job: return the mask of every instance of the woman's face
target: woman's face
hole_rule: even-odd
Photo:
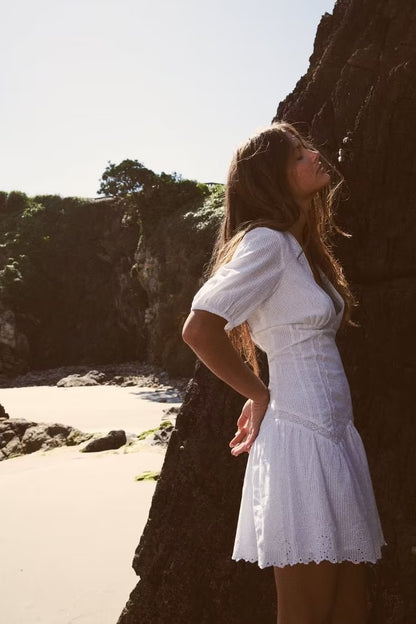
[[[289,187],[295,200],[302,205],[311,200],[316,193],[330,182],[330,177],[320,162],[320,155],[318,151],[305,147],[299,139],[295,135],[289,134],[289,139],[292,144],[292,152],[289,158],[287,172]]]

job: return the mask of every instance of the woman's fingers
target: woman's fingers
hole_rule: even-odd
[[[238,432],[230,443],[230,447],[233,448],[231,452],[235,457],[243,452],[249,452],[258,434],[259,428],[257,425],[256,427],[252,427],[249,431],[245,430]]]
[[[234,446],[242,441],[242,440],[246,434],[246,432],[243,428],[242,430],[236,432],[233,439],[231,440],[229,444],[230,446]]]
[[[245,452],[249,452],[251,448],[251,444],[250,444],[246,441],[245,441],[232,448],[231,453],[233,456],[237,456],[242,453]]]
[[[236,456],[244,452],[249,452],[258,434],[262,420],[266,411],[268,403],[259,403],[249,399],[244,405],[241,413],[237,421],[237,431],[229,444],[232,455]]]

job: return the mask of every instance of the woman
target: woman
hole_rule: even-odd
[[[273,565],[278,598],[278,624],[363,624],[366,620],[365,562],[376,562],[384,542],[362,440],[354,426],[349,387],[334,338],[339,327],[349,322],[354,300],[341,268],[331,252],[329,236],[336,228],[332,221],[330,177],[318,152],[289,123],[276,123],[257,134],[237,150],[230,167],[227,185],[225,218],[215,251],[211,276],[196,295],[183,330],[183,338],[212,372],[248,399],[237,422],[238,429],[230,445],[232,454],[249,453],[232,559],[257,562],[260,568]],[[259,378],[255,354],[255,346],[267,353],[270,379],[268,388]]]

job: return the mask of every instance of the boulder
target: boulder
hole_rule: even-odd
[[[58,381],[56,385],[59,387],[92,386],[96,386],[103,383],[108,379],[105,373],[93,370],[83,375],[79,374],[72,374],[65,377]]]
[[[82,432],[72,427],[57,423],[52,424],[48,423],[38,423],[22,419],[16,419],[9,418],[0,421],[0,461],[21,455],[28,454],[41,450],[47,450],[61,446],[72,446],[77,445],[91,438],[92,434]]]
[[[0,403],[0,420],[2,420],[9,419],[9,415],[6,412],[3,406]]]
[[[82,450],[82,452],[96,452],[108,450],[113,449],[117,449],[124,445],[127,441],[126,434],[124,430],[112,430],[106,435],[100,438],[96,438],[87,444]]]

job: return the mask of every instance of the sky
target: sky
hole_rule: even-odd
[[[308,67],[316,30],[322,15],[333,10],[334,0],[39,0],[1,0],[2,34],[0,44],[0,119],[0,191],[20,190],[31,196],[38,194],[59,194],[63,196],[96,197],[101,176],[110,161],[117,164],[126,158],[135,159],[156,172],[176,173],[201,182],[225,182],[228,166],[235,148],[260,128],[271,122],[279,102],[289,94]]]

